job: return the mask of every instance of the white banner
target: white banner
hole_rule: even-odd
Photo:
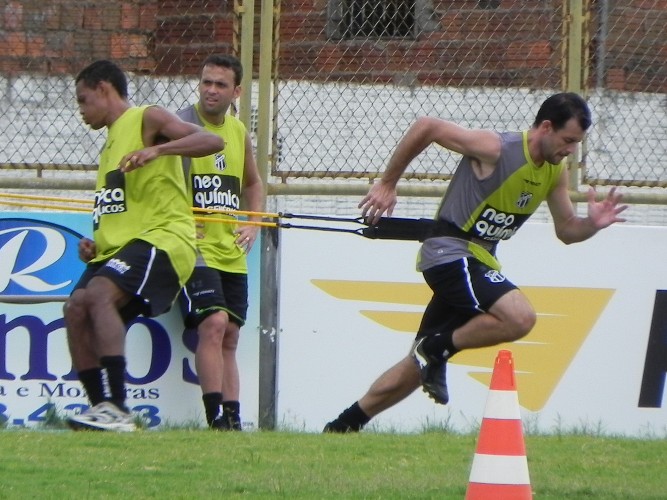
[[[0,219],[0,420],[15,426],[32,426],[44,421],[48,410],[54,407],[61,416],[87,408],[88,402],[72,368],[62,314],[62,297],[68,296],[85,266],[78,259],[77,246],[80,235],[89,235],[90,216],[78,214],[28,213],[3,213]],[[165,425],[205,424],[203,405],[194,367],[195,336],[184,338],[181,314],[175,306],[169,313],[154,319],[139,317],[130,325],[126,343],[127,371],[127,404],[133,410],[144,415],[149,429]],[[237,357],[241,380],[241,414],[244,428],[256,428],[258,417],[258,403],[259,243],[249,256],[249,302],[248,321],[242,329]]]
[[[612,226],[586,242],[567,246],[556,240],[552,224],[528,224],[510,241],[499,244],[499,260],[504,264],[503,273],[526,293],[538,313],[538,324],[523,341],[459,353],[448,364],[449,405],[436,405],[420,390],[373,420],[375,426],[384,430],[417,431],[435,424],[463,431],[475,429],[482,419],[493,363],[500,348],[510,350],[513,355],[523,422],[540,432],[582,431],[664,436],[667,419],[664,383],[667,366],[667,267],[662,260],[667,246],[667,227]],[[369,240],[355,235],[290,230],[282,232],[278,421],[297,430],[317,431],[362,395],[372,382],[408,352],[430,293],[414,266],[419,242]]]
[[[476,428],[482,418],[493,361],[499,349],[509,349],[513,354],[523,421],[542,432],[578,430],[664,436],[667,415],[664,385],[667,368],[667,269],[660,258],[667,247],[667,227],[613,226],[585,243],[567,246],[556,240],[550,224],[527,224],[513,239],[500,245],[499,254],[506,276],[525,291],[539,315],[536,327],[522,342],[462,352],[448,363],[448,377],[451,400],[448,406],[435,405],[420,390],[374,419],[373,425],[386,430],[417,431],[436,424],[463,431]],[[277,420],[279,427],[316,432],[364,393],[372,381],[408,352],[430,292],[414,268],[418,242],[368,240],[360,236],[293,229],[282,231],[278,363]],[[80,410],[87,402],[70,364],[59,297],[68,295],[84,266],[77,260],[75,243],[90,225],[89,218],[80,214],[6,213],[0,219],[0,418],[10,425],[33,425],[42,421],[53,406],[63,413]],[[155,319],[139,318],[130,327],[127,343],[128,405],[146,416],[150,427],[204,422],[200,391],[194,373],[193,339],[184,339],[180,314],[174,311]],[[242,330],[238,356],[241,373],[243,423],[248,429],[258,422],[259,318],[259,244],[250,254],[250,306],[247,324]],[[39,304],[25,301],[47,296],[54,299]]]

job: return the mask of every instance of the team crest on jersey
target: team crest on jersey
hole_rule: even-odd
[[[215,168],[220,171],[221,171],[225,170],[227,166],[226,163],[225,159],[225,155],[221,153],[216,153],[215,156]]]
[[[533,197],[532,193],[526,192],[522,192],[519,197],[519,198],[516,203],[516,205],[520,208],[525,208],[532,198]]]
[[[506,280],[505,276],[499,272],[495,270],[491,270],[486,273],[485,272],[485,276],[490,282],[495,283],[500,283]]]

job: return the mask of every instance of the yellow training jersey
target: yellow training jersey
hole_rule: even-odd
[[[93,263],[110,258],[123,246],[135,239],[143,240],[166,252],[182,284],[189,278],[195,263],[195,234],[192,213],[186,192],[180,156],[166,156],[160,157],[129,173],[123,173],[118,169],[121,158],[127,153],[144,148],[142,133],[143,114],[147,106],[128,108],[108,129],[108,135],[100,157],[93,215],[94,237],[97,253]]]
[[[198,209],[239,210],[242,190],[245,162],[245,149],[246,129],[243,123],[234,116],[226,115],[222,125],[214,125],[203,119],[197,110],[198,106],[194,105],[182,110],[177,114],[184,120],[202,126],[208,131],[216,134],[224,140],[224,149],[216,154],[200,158],[185,159],[188,192],[190,196],[193,207]],[[204,266],[232,273],[247,273],[247,264],[245,250],[236,244],[236,224],[224,223],[215,221],[222,219],[233,221],[234,217],[230,216],[196,211],[194,215],[212,220],[203,223],[203,227],[198,227],[197,251],[198,249],[197,266]]]

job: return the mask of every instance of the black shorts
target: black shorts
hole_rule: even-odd
[[[133,240],[108,259],[101,262],[89,263],[80,278],[74,290],[85,288],[92,278],[102,276],[108,278],[118,287],[134,297],[129,303],[119,310],[125,324],[140,315],[152,317],[157,316],[169,310],[180,290],[179,279],[168,256],[165,252],[142,240]]]
[[[446,331],[452,331],[466,323],[473,317],[487,312],[499,298],[518,287],[498,271],[473,258],[463,258],[450,263],[439,265],[424,271],[423,275],[427,283],[434,293],[425,311],[417,334],[418,338],[424,335]]]
[[[219,311],[225,311],[229,316],[229,321],[233,322],[240,326],[244,325],[246,319],[248,304],[248,278],[246,273],[230,273],[207,267],[196,267],[192,275],[181,292],[179,299],[185,326],[189,328],[195,328],[208,316]]]

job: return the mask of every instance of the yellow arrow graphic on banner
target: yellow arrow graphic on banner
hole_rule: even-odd
[[[542,409],[614,293],[612,289],[552,287],[521,287],[538,314],[537,324],[527,337],[514,343],[464,351],[458,354],[450,363],[470,366],[469,376],[488,386],[495,358],[499,349],[510,349],[514,354],[518,390],[520,402],[524,408],[534,411]],[[404,305],[426,306],[431,297],[431,292],[426,284],[410,283],[327,280],[314,279],[311,283],[336,299]],[[420,323],[422,312],[407,311],[361,310],[360,314],[389,329],[414,335]]]

